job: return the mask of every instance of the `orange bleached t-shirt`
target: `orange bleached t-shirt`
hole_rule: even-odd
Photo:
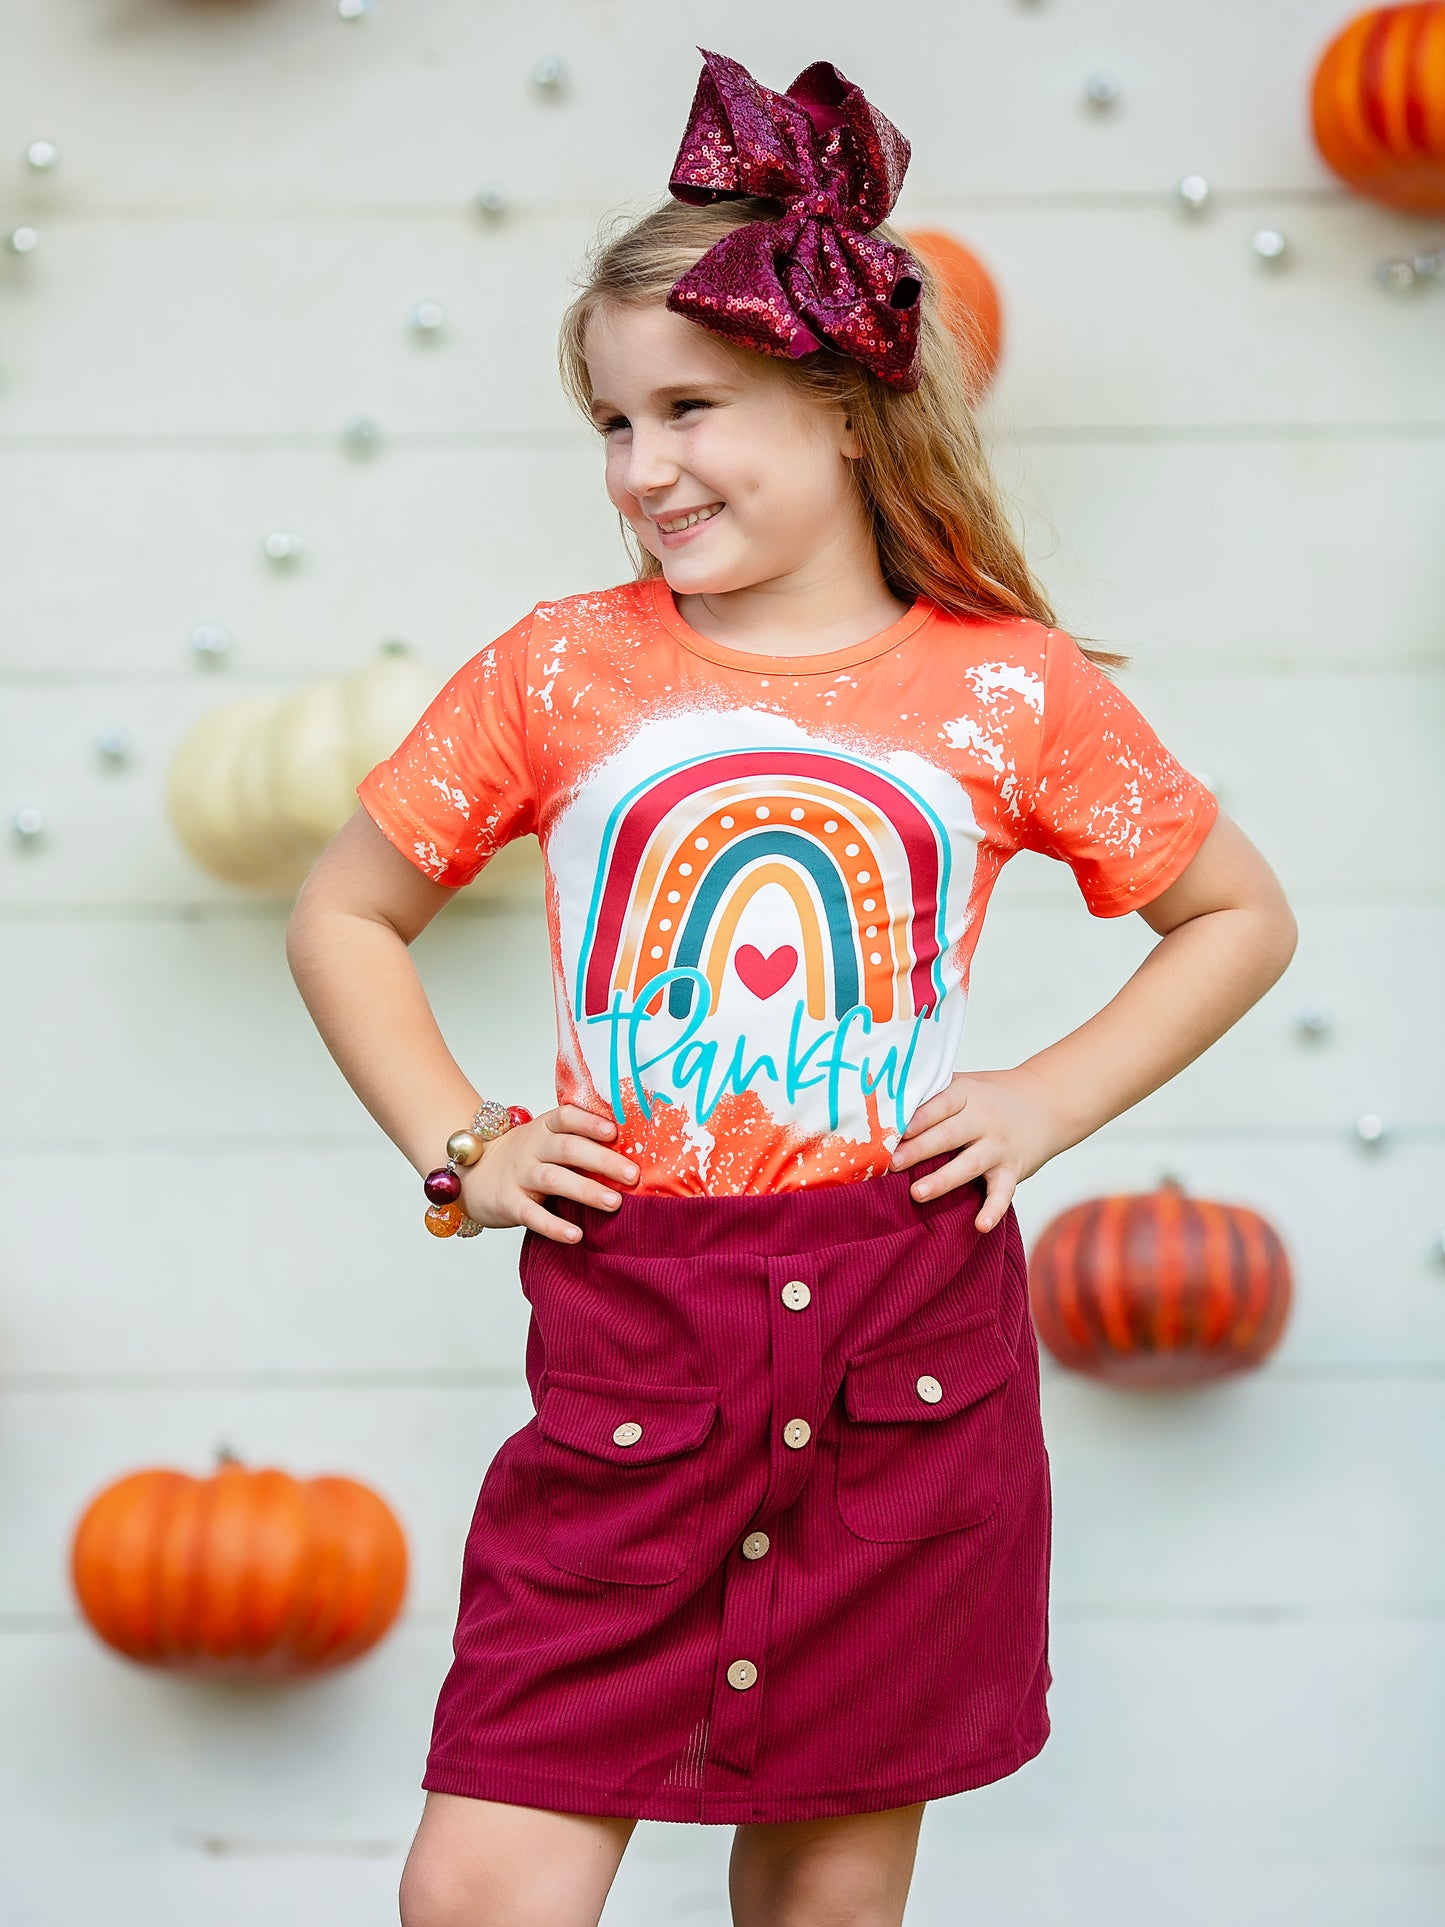
[[[878,636],[819,656],[760,656],[710,641],[686,624],[659,578],[544,604],[473,657],[442,689],[397,750],[357,786],[362,805],[399,850],[439,884],[464,886],[509,839],[535,832],[544,852],[547,925],[558,1017],[556,1099],[611,1113],[620,1127],[613,1143],[640,1164],[636,1192],[727,1195],[864,1180],[883,1171],[915,1108],[947,1085],[955,1070],[971,961],[994,880],[1012,853],[1033,848],[1070,863],[1091,912],[1111,917],[1147,904],[1182,873],[1217,815],[1213,795],[1167,751],[1143,716],[1065,635],[1028,620],[955,619],[924,598]]]

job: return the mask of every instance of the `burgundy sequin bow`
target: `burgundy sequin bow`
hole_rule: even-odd
[[[906,250],[870,233],[893,208],[910,158],[909,142],[830,62],[813,63],[781,95],[759,85],[739,63],[701,49],[705,63],[669,185],[674,198],[696,205],[749,195],[781,203],[779,218],[749,222],[725,236],[673,285],[667,308],[741,346],[768,355],[797,358],[827,346],[860,361],[890,387],[906,390],[918,386],[920,268]]]

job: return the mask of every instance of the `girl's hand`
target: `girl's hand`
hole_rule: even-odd
[[[979,1231],[990,1231],[1006,1213],[1017,1185],[1070,1142],[1060,1126],[1047,1084],[1033,1072],[1019,1068],[1000,1072],[956,1073],[947,1088],[917,1107],[895,1151],[891,1168],[901,1169],[937,1153],[962,1146],[961,1155],[912,1184],[909,1194],[918,1199],[932,1198],[981,1177],[986,1178],[986,1198],[974,1222]]]
[[[523,1225],[556,1241],[576,1242],[582,1234],[576,1226],[545,1209],[542,1200],[549,1195],[563,1196],[604,1209],[616,1209],[621,1195],[584,1173],[595,1172],[625,1185],[636,1182],[639,1167],[601,1142],[616,1135],[616,1126],[611,1116],[566,1103],[489,1141],[479,1162],[462,1171],[462,1206],[472,1218],[490,1228]]]

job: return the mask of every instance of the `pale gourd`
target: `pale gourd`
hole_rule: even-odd
[[[171,821],[184,847],[200,866],[221,880],[274,892],[293,893],[324,846],[358,806],[355,787],[371,768],[392,754],[436,693],[440,679],[400,644],[386,644],[373,660],[352,675],[319,679],[282,698],[245,698],[214,710],[199,721],[181,744],[169,773],[168,804]],[[526,838],[525,849],[508,849],[484,868],[477,885],[489,894],[534,888],[541,871],[535,841]]]
[[[238,764],[248,744],[274,713],[275,703],[255,697],[229,704],[201,718],[182,743],[171,768],[168,793],[169,816],[184,846],[201,867],[226,881],[260,887],[273,886],[277,862],[268,837],[257,835],[240,802]]]

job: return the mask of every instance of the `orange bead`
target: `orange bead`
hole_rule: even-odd
[[[431,1234],[438,1237],[450,1237],[456,1233],[465,1214],[461,1205],[455,1201],[444,1206],[430,1205],[424,1215],[424,1224]]]

